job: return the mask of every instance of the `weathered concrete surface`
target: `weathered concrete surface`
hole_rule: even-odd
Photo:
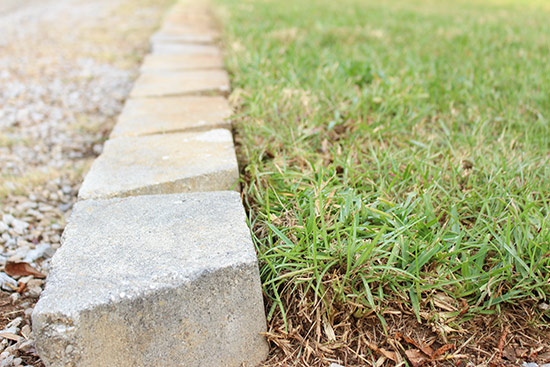
[[[174,55],[166,54],[162,55],[156,54],[148,54],[145,58],[141,68],[141,72],[156,71],[173,71],[190,70],[213,69],[222,69],[224,65],[221,55],[202,55],[192,54]]]
[[[219,47],[211,45],[172,42],[166,43],[158,42],[160,43],[153,43],[151,47],[152,51],[152,54],[165,55],[221,55]]]
[[[239,173],[231,133],[225,129],[217,129],[199,133],[181,133],[128,138],[120,138],[109,140],[105,144],[103,153],[95,160],[80,189],[79,199],[122,197],[136,195],[164,194],[169,193],[240,189],[238,182]]]
[[[163,23],[165,25],[170,24],[183,25],[202,26],[214,23],[211,10],[206,2],[201,3],[197,2],[192,3],[179,1],[181,2],[175,4],[167,13],[164,18]]]
[[[198,71],[147,72],[145,72],[140,75],[136,81],[133,89],[131,92],[131,97],[158,97],[184,95],[199,94],[206,94],[227,93],[229,90],[229,81],[227,73],[222,70],[202,70]]]
[[[217,128],[225,128],[230,129],[231,125],[230,118],[232,111],[226,99],[218,96],[190,96],[186,97],[140,98],[127,100],[123,110],[109,138],[140,136],[163,133],[202,131]]]
[[[143,196],[120,199],[84,201],[77,203],[63,236],[63,244],[54,257],[46,288],[33,313],[33,329],[39,353],[49,367],[105,367],[122,366],[145,367],[202,366],[255,366],[266,357],[268,347],[260,333],[265,331],[265,319],[256,258],[239,195],[235,191],[187,194]]]
[[[203,3],[192,3],[179,2],[172,7],[165,16],[163,22],[161,29],[150,39],[154,42],[172,42],[177,41],[199,43],[208,43],[213,42],[219,38],[220,33],[216,26],[217,23],[214,18],[208,5]]]
[[[220,38],[220,32],[208,24],[211,24],[211,20],[207,19],[200,22],[195,21],[179,22],[177,21],[165,22],[158,32],[151,37],[151,42],[180,42],[203,43],[210,43],[214,42]]]
[[[156,33],[149,39],[152,44],[159,42],[170,42],[193,43],[203,43],[207,44],[215,42],[219,37],[219,33],[212,31],[203,32],[194,28],[180,27],[175,28],[170,28],[162,29]]]

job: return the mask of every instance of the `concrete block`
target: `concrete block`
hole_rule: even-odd
[[[181,24],[197,26],[202,26],[214,23],[213,20],[211,9],[208,4],[197,2],[181,2],[174,5],[166,14],[163,20],[163,24]]]
[[[223,128],[230,129],[231,125],[229,118],[232,112],[226,98],[215,96],[186,97],[140,98],[128,99],[109,138],[131,137],[165,133],[201,131],[217,128]]]
[[[217,46],[187,43],[178,43],[174,42],[168,43],[164,43],[160,42],[151,44],[152,54],[167,55],[221,55],[220,49]]]
[[[151,43],[160,42],[176,42],[199,43],[212,43],[216,41],[220,38],[220,32],[208,26],[208,23],[190,24],[170,22],[166,22],[151,38]]]
[[[226,367],[255,366],[267,356],[268,347],[262,335],[266,326],[256,257],[239,194],[234,192],[211,192],[186,194],[143,196],[119,199],[82,201],[77,203],[63,235],[62,246],[54,256],[46,288],[32,314],[33,330],[39,355],[48,367],[102,367],[125,366],[140,367],[207,366]]]
[[[150,39],[151,44],[158,43],[189,43],[210,44],[215,42],[219,37],[218,33],[207,34],[200,32],[200,33],[193,30],[189,30],[179,26],[178,31],[170,30],[166,30],[160,31],[154,34]]]
[[[141,72],[160,71],[176,71],[189,70],[212,69],[222,69],[224,65],[221,55],[199,55],[193,54],[173,55],[167,54],[163,55],[155,54],[148,54],[145,58],[141,68]]]
[[[123,197],[137,195],[145,195],[187,192],[224,190],[239,190],[238,180],[239,174],[231,133],[225,129],[217,129],[199,133],[182,133],[113,139],[106,142],[103,152],[93,163],[79,191],[79,199]]]
[[[215,23],[211,13],[205,8],[199,10],[196,6],[192,9],[187,6],[184,7],[175,7],[170,10],[164,17],[163,22],[163,26],[180,25],[192,26],[200,28],[204,28]]]
[[[224,94],[229,92],[229,81],[227,73],[222,70],[198,70],[194,71],[153,72],[143,72],[138,78],[130,94],[131,97],[158,97],[184,95],[219,94]]]

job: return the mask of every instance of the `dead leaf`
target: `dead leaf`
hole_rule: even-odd
[[[516,348],[515,351],[517,357],[522,358],[527,358],[528,356],[529,350],[526,348]]]
[[[384,357],[393,361],[393,362],[397,362],[397,358],[395,352],[384,350],[386,349],[380,348],[379,351]]]
[[[508,346],[503,349],[502,358],[503,358],[509,361],[514,362],[516,361],[517,357],[514,347]]]
[[[326,335],[329,341],[335,341],[336,339],[335,333],[334,330],[331,325],[326,318],[327,317],[323,317],[323,327]]]
[[[434,295],[433,300],[434,304],[441,309],[446,310],[444,311],[454,312],[458,310],[453,305],[454,302],[455,304],[455,300],[451,297],[443,293],[438,293]]]
[[[412,350],[406,350],[405,353],[408,359],[411,363],[413,367],[417,367],[421,366],[429,360],[424,354],[424,353],[419,350],[415,349],[410,349]]]
[[[433,349],[429,346],[428,346],[421,342],[416,342],[412,339],[406,336],[403,336],[403,339],[408,343],[413,345],[420,350],[429,357],[432,358],[434,354],[434,353]]]
[[[35,269],[29,264],[24,262],[8,262],[5,266],[5,271],[8,275],[13,276],[32,276],[42,279],[46,277],[46,276]]]
[[[10,332],[9,332],[3,331],[5,332],[0,332],[0,337],[11,340],[16,341],[18,341],[20,337],[17,335]]]
[[[498,351],[500,356],[502,356],[503,350],[506,340],[506,338],[508,334],[508,327],[505,327],[500,337],[497,347]]]
[[[376,362],[374,365],[374,367],[382,367],[387,358],[383,356],[381,356]]]
[[[466,301],[462,299],[461,301],[463,306],[462,310],[459,312],[458,317],[462,316],[463,315],[468,311],[470,307]]]
[[[446,344],[436,350],[433,354],[432,358],[435,359],[439,358],[442,355],[447,352],[447,351],[456,349],[456,346],[453,344]]]
[[[447,334],[456,333],[463,333],[464,331],[465,330],[460,330],[451,328],[450,326],[444,324],[439,326],[441,330]]]
[[[382,348],[380,348],[375,344],[367,341],[367,346],[376,353],[380,354],[384,357],[393,361],[393,362],[397,362],[398,359],[396,353],[391,351],[388,351]]]

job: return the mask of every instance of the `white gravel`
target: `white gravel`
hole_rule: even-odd
[[[169,0],[1,0],[0,5],[0,272],[1,303],[15,305],[15,309],[1,315],[3,320],[13,320],[9,326],[5,321],[0,327],[18,336],[19,340],[10,340],[0,335],[0,367],[7,366],[41,365],[35,357],[29,318],[34,302],[39,296],[44,284],[40,279],[12,277],[1,271],[8,261],[26,261],[41,272],[47,274],[51,257],[59,246],[66,219],[70,213],[83,176],[93,158],[101,153],[102,146],[130,90],[137,72],[139,59],[148,49],[148,40]],[[16,292],[21,283],[27,284],[21,295]]]

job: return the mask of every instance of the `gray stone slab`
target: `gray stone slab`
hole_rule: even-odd
[[[111,134],[111,138],[140,136],[163,133],[202,131],[217,128],[231,128],[230,118],[232,111],[226,99],[218,96],[183,97],[144,98],[128,99],[120,116]]]
[[[111,139],[106,142],[103,153],[94,161],[79,191],[79,199],[107,198],[172,193],[239,189],[238,181],[239,175],[231,133],[225,129],[216,129],[199,133],[182,133]]]
[[[211,45],[196,44],[186,43],[178,43],[174,42],[170,43],[164,43],[160,42],[151,44],[152,54],[167,55],[221,55],[221,51],[217,46]]]
[[[212,69],[222,69],[224,65],[221,55],[200,55],[190,54],[176,55],[166,54],[162,55],[156,54],[148,54],[145,58],[141,68],[141,72],[158,71],[176,71],[189,70]]]
[[[229,79],[227,73],[222,70],[199,70],[197,71],[146,72],[144,72],[138,77],[130,94],[131,97],[157,97],[186,95],[217,94],[226,94],[229,90]]]
[[[48,367],[102,367],[125,366],[139,367],[208,366],[255,366],[266,357],[268,347],[261,334],[266,326],[256,257],[239,194],[234,192],[212,192],[187,194],[144,196],[119,199],[82,201],[77,203],[64,233],[61,247],[54,256],[46,287],[32,315],[33,329],[39,354]]]

